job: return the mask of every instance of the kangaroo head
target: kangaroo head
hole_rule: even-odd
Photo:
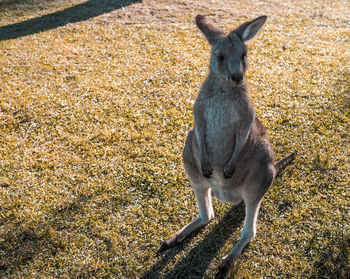
[[[251,21],[245,23],[233,30],[227,35],[216,26],[201,15],[197,15],[196,19],[196,23],[198,27],[202,32],[212,47],[211,52],[211,56],[210,67],[217,77],[230,83],[235,86],[238,86],[244,82],[244,74],[248,66],[247,53],[247,48],[245,42],[253,38],[264,24],[266,20],[267,16],[261,16]]]

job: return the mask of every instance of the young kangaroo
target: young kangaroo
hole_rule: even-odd
[[[277,174],[294,160],[295,152],[275,165],[273,149],[267,137],[265,128],[257,118],[250,97],[246,80],[244,74],[247,68],[247,49],[245,42],[253,38],[265,22],[267,17],[261,16],[236,28],[226,36],[223,32],[211,23],[203,15],[198,15],[195,20],[197,25],[211,45],[210,71],[202,86],[194,105],[194,128],[189,131],[183,154],[184,165],[189,178],[194,188],[199,210],[198,218],[171,236],[161,247],[161,251],[176,245],[182,241],[193,231],[208,223],[214,216],[211,195],[211,190],[215,197],[226,202],[237,204],[243,200],[245,204],[246,216],[240,239],[226,258],[224,265],[229,265],[237,259],[246,245],[252,240],[256,232],[256,223],[259,207],[262,200]]]

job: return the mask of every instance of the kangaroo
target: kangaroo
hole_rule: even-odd
[[[163,244],[159,251],[163,251],[180,243],[192,232],[208,223],[214,216],[211,193],[220,200],[234,204],[244,201],[246,214],[245,221],[239,241],[225,258],[223,268],[228,268],[239,256],[246,245],[252,240],[256,233],[256,221],[261,201],[275,178],[284,168],[294,160],[296,152],[292,154],[275,164],[273,148],[267,137],[266,129],[255,115],[255,111],[249,93],[248,84],[244,75],[247,69],[247,47],[244,43],[253,38],[264,24],[268,17],[262,16],[241,25],[226,36],[220,29],[201,15],[196,15],[196,21],[197,25],[211,46],[211,56],[209,73],[202,86],[194,105],[194,128],[189,131],[183,153],[183,160],[186,172],[193,186],[197,200],[199,211],[199,216],[189,224],[172,235]]]

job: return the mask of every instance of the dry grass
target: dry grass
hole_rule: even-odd
[[[209,47],[194,26],[193,17],[196,13],[208,14],[228,31],[239,23],[264,13],[271,16],[261,33],[249,44],[251,67],[248,73],[253,99],[258,115],[268,128],[278,159],[297,149],[299,153],[297,160],[271,188],[263,202],[259,216],[257,237],[244,252],[233,271],[238,278],[349,278],[349,219],[350,201],[349,184],[350,34],[348,1],[276,1],[230,1],[156,1],[145,1],[133,4],[129,1],[87,1],[56,1],[26,0],[0,2],[0,191],[0,278],[212,278],[224,254],[230,250],[239,237],[244,215],[242,208],[215,202],[216,219],[183,245],[159,256],[155,253],[164,239],[195,217],[197,213],[196,202],[181,162],[181,154],[186,134],[192,124],[192,106],[200,85],[207,72]]]

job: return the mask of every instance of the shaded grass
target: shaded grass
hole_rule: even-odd
[[[227,212],[225,214],[215,226],[200,242],[196,243],[186,256],[181,261],[176,263],[172,269],[164,273],[163,269],[166,267],[169,262],[173,260],[177,252],[184,248],[184,247],[197,233],[197,231],[187,238],[181,246],[174,249],[166,254],[161,261],[160,261],[144,274],[141,278],[145,279],[148,278],[203,278],[209,266],[214,258],[219,252],[224,245],[226,241],[241,224],[244,219],[244,206],[242,202],[240,205],[232,208]],[[215,277],[215,271],[210,269],[210,275]],[[197,265],[199,261],[201,264]],[[202,232],[205,229],[201,229]]]
[[[0,43],[0,276],[4,278],[136,278],[175,278],[183,275],[187,278],[212,278],[220,262],[220,258],[230,250],[239,237],[243,216],[240,210],[215,201],[216,219],[182,246],[157,257],[155,253],[164,239],[194,218],[197,214],[196,202],[182,165],[181,154],[186,134],[192,124],[192,106],[200,85],[207,72],[208,47],[193,24],[192,13],[179,1],[180,11],[172,24],[146,24],[142,21],[127,25],[121,24],[124,14],[139,8],[145,13],[151,6],[145,1],[111,13],[109,18],[102,16]],[[314,1],[314,15],[295,9],[276,11],[255,41],[249,42],[251,67],[248,74],[253,100],[259,117],[267,127],[278,159],[296,149],[300,156],[281,179],[277,179],[263,202],[259,216],[257,237],[245,251],[234,271],[240,278],[346,278],[349,273],[349,83],[349,25],[341,16],[322,14],[324,1]],[[45,9],[46,1],[35,1],[35,6],[26,1],[1,8],[0,17],[2,26],[52,13],[85,2],[81,1],[51,2]],[[217,11],[226,30],[247,18],[232,18],[228,12]],[[236,5],[236,9],[245,8],[243,1]],[[251,8],[258,13],[260,8],[258,4]],[[334,1],[333,5],[342,5],[342,1]],[[24,12],[23,6],[28,5],[28,12]],[[210,14],[208,7],[200,8]]]
[[[69,24],[69,23],[73,23],[87,20],[105,13],[108,13],[114,10],[122,8],[138,1],[129,1],[92,0],[79,4],[78,4],[63,10],[17,23],[4,26],[0,28],[0,40],[14,39],[19,37],[37,33]]]

